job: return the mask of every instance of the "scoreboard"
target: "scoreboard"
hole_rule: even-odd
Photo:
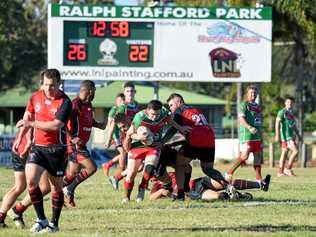
[[[142,7],[119,7],[104,5],[71,5],[49,4],[48,19],[48,68],[59,68],[63,79],[123,80],[156,81],[169,81],[244,82],[271,81],[271,8],[203,8],[159,7],[154,8]]]

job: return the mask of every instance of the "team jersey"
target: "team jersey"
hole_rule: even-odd
[[[126,117],[128,122],[128,126],[130,126],[135,115],[140,111],[140,107],[138,103],[136,102],[132,102],[134,103],[123,104],[119,106],[116,106],[115,111],[116,112],[112,112],[114,118],[115,113],[116,114],[121,113],[125,114]]]
[[[24,151],[26,147],[26,146],[31,138],[30,133],[31,133],[31,129],[29,129],[29,131],[28,129],[22,137],[21,140],[17,149],[17,153],[20,158],[21,156],[21,155]],[[16,136],[13,143],[18,139],[20,131],[16,134]]]
[[[189,144],[196,147],[209,148],[214,148],[215,146],[215,138],[214,133],[212,129],[209,125],[206,118],[200,110],[186,105],[182,105],[175,113],[175,121],[179,122],[182,126],[188,126],[192,127],[192,129],[188,135],[187,133],[186,139],[188,140]]]
[[[121,131],[120,130],[117,126],[118,125],[115,125],[114,130],[112,136],[113,140],[120,140],[121,135]],[[108,116],[109,118],[113,118],[114,119],[115,114],[116,114],[118,106],[117,108],[117,106],[113,106],[110,110]]]
[[[43,90],[38,90],[37,92],[33,93],[28,103],[27,107],[27,111],[34,115],[35,121],[41,121],[46,122],[50,121],[59,120],[65,124],[63,127],[55,131],[47,131],[39,129],[34,128],[34,144],[43,146],[58,145],[66,145],[66,125],[72,110],[71,102],[67,95],[60,90],[57,97],[52,99],[47,98]]]
[[[280,127],[281,141],[286,141],[293,140],[295,136],[294,131],[294,129],[296,125],[295,116],[294,118],[293,112],[292,110],[288,110],[284,108],[278,112],[277,116],[280,120]]]
[[[132,123],[136,129],[141,126],[144,126],[150,129],[153,134],[153,136],[154,142],[158,142],[161,141],[162,136],[164,127],[169,123],[171,118],[169,112],[163,107],[160,112],[159,116],[154,121],[149,119],[146,113],[146,109],[143,110],[139,112],[135,115],[133,120]],[[135,144],[140,144],[137,142],[133,142],[132,147],[139,146]]]
[[[262,111],[261,107],[257,103],[243,102],[242,102],[240,106],[239,113],[238,117],[244,117],[247,122],[250,126],[255,127],[258,131],[254,134],[253,134],[245,127],[241,124],[240,125],[240,143],[244,143],[248,141],[261,141],[262,137],[261,138],[262,122]]]
[[[72,137],[78,137],[82,140],[82,145],[86,145],[86,144],[89,140],[93,126],[96,126],[96,122],[93,117],[93,110],[91,102],[85,103],[81,101],[79,97],[76,97],[72,102],[72,111],[71,118],[68,122],[68,129]]]
[[[153,182],[152,187],[150,192],[151,194],[156,192],[160,190],[161,189],[165,188],[164,185],[164,183],[158,180],[157,180]],[[171,180],[172,184],[171,188],[172,188],[173,193],[177,193],[178,188],[177,187],[176,179],[175,174],[174,172],[168,172],[168,175]]]
[[[212,189],[213,187],[211,178],[207,176],[205,176],[203,177],[197,178],[193,180],[191,180],[189,184],[190,188],[190,192],[192,192],[201,197],[204,191],[208,189]]]

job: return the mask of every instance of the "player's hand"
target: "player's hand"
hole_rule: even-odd
[[[250,126],[249,129],[250,133],[252,134],[256,134],[257,133],[257,129],[254,127]]]
[[[277,135],[275,135],[275,139],[274,137],[275,142],[279,143],[280,141],[280,137]]]
[[[16,139],[13,144],[11,149],[13,153],[14,152],[16,155],[18,152],[18,148],[20,144],[20,140],[18,139]]]
[[[34,122],[32,121],[24,120],[22,119],[18,121],[16,125],[17,128],[24,127],[22,126],[27,127],[32,127]]]
[[[189,133],[192,129],[192,127],[188,126],[182,126],[180,130],[180,134],[181,133],[185,135]]]
[[[20,156],[21,158],[25,158],[25,157],[29,150],[31,146],[31,142],[28,142],[25,147],[23,151],[21,152]]]

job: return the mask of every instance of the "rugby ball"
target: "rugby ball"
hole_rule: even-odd
[[[141,140],[141,142],[145,145],[150,145],[152,144],[154,140],[153,138],[153,134],[150,129],[144,126],[139,126],[141,127],[138,127],[137,131],[137,135],[141,136],[145,136],[146,138],[145,140]]]

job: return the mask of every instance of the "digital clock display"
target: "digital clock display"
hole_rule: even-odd
[[[154,22],[139,22],[117,21],[64,21],[64,66],[100,66],[153,67],[154,27]]]

